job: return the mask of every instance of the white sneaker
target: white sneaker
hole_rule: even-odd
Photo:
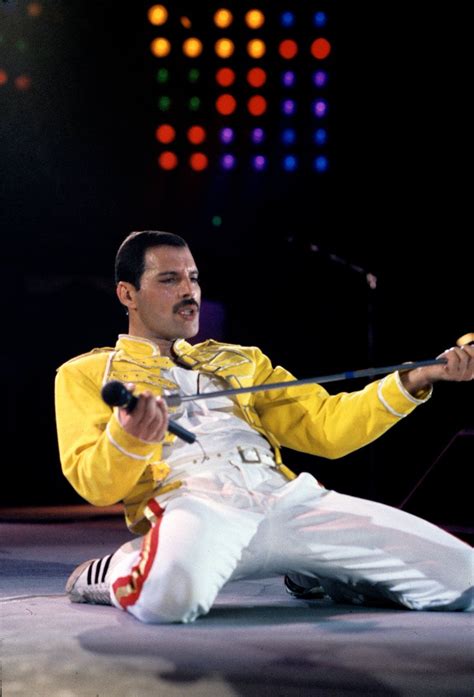
[[[76,603],[84,603],[108,605],[112,605],[107,575],[111,560],[114,555],[110,554],[102,558],[89,560],[76,567],[67,580],[65,588],[66,592],[69,596],[71,602]]]

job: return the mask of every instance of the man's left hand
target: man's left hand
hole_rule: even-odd
[[[444,358],[448,361],[445,365],[439,364],[421,367],[413,370],[404,371],[400,373],[400,377],[405,389],[413,395],[415,395],[422,390],[430,388],[433,383],[440,381],[469,381],[474,379],[474,346],[470,345],[466,345],[461,347],[454,347],[449,349],[438,356],[438,358]]]

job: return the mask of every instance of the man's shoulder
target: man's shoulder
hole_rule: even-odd
[[[88,366],[106,363],[110,356],[116,349],[111,347],[102,347],[98,348],[94,348],[89,351],[70,358],[59,366],[58,370],[71,366],[79,368],[87,368]]]
[[[213,339],[209,339],[191,346],[191,352],[213,352],[211,351],[219,352],[226,351],[239,353],[240,352],[250,354],[261,353],[261,351],[258,347],[219,341]]]

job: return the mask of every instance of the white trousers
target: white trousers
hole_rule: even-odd
[[[377,599],[393,602],[406,608],[424,610],[469,610],[474,582],[473,549],[467,544],[424,520],[388,506],[326,490],[310,474],[304,473],[288,483],[266,464],[227,464],[192,477],[165,502],[152,501],[158,520],[144,538],[121,547],[111,574],[112,603],[145,623],[189,622],[208,612],[221,588],[230,580],[289,574],[294,580],[308,588],[320,582],[335,599],[358,602]]]

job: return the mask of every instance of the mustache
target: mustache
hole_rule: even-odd
[[[199,310],[199,306],[197,302],[193,299],[185,299],[173,307],[173,313],[177,313],[178,312],[183,308],[190,306],[194,306],[197,310]]]

